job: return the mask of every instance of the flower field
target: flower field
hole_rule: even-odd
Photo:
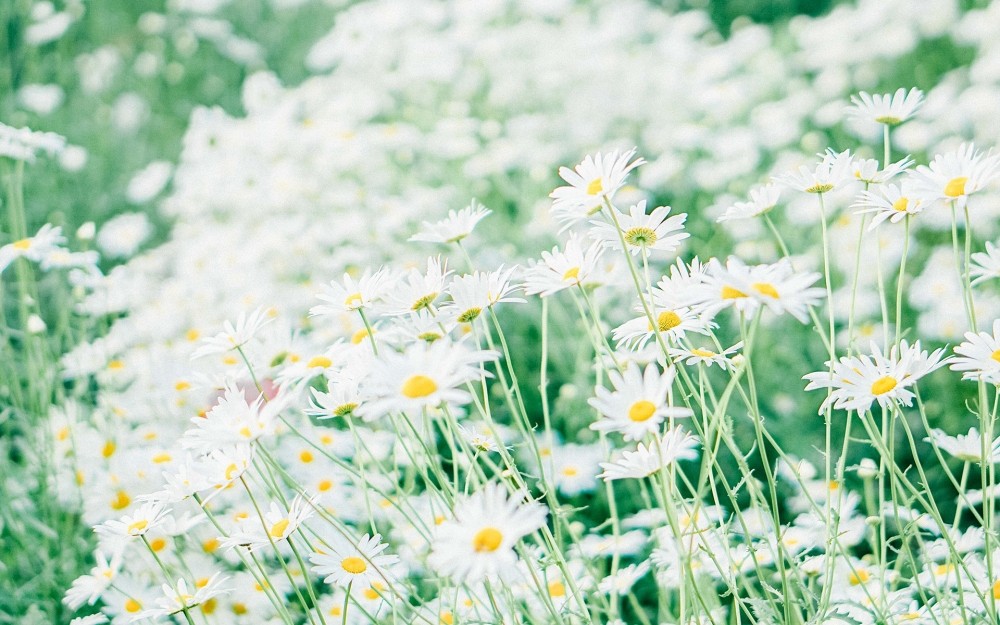
[[[618,0],[189,0],[110,2],[13,0],[0,8],[6,54],[0,79],[0,623],[306,624],[833,625],[997,623],[1000,604],[1000,520],[995,505],[1000,436],[1000,1],[915,0],[797,3]]]

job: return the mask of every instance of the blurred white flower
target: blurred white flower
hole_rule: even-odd
[[[97,246],[107,256],[113,258],[131,257],[152,233],[152,226],[147,216],[143,213],[124,213],[113,218],[103,225],[97,235]]]
[[[168,161],[154,161],[135,174],[129,182],[126,191],[126,199],[133,204],[141,204],[147,202],[157,196],[166,186],[169,181],[173,171],[173,165]]]

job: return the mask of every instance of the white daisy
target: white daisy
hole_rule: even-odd
[[[473,200],[469,206],[459,211],[450,210],[447,218],[435,223],[423,222],[420,231],[408,240],[412,242],[455,243],[469,236],[479,221],[491,214],[490,210]]]
[[[600,210],[605,198],[611,200],[616,192],[623,186],[630,171],[646,163],[641,157],[629,162],[637,150],[633,149],[620,154],[618,150],[606,155],[599,153],[592,157],[588,156],[572,170],[565,167],[560,167],[559,174],[569,185],[557,188],[549,195],[553,200],[552,213],[556,220],[568,226],[579,221]]]
[[[187,583],[183,578],[176,581],[176,587],[166,584],[162,585],[163,596],[155,601],[157,607],[144,610],[138,613],[133,617],[132,621],[147,619],[158,619],[178,614],[204,604],[216,597],[230,591],[221,587],[228,579],[228,577],[219,577],[222,573],[215,573],[207,582],[192,591],[188,590]]]
[[[263,396],[259,396],[252,402],[248,402],[245,397],[245,391],[230,381],[227,385],[224,395],[212,409],[203,417],[195,417],[190,420],[198,427],[186,431],[180,442],[183,447],[208,453],[215,449],[243,443],[253,443],[263,436],[273,433],[278,415],[291,402],[292,394],[284,393],[265,403]]]
[[[955,201],[959,207],[964,207],[970,195],[980,191],[1000,176],[1000,155],[984,154],[974,149],[974,144],[961,144],[957,151],[935,156],[934,160],[927,166],[919,166],[909,175],[914,185],[914,191],[923,202],[930,203],[936,201],[950,202]]]
[[[970,274],[974,279],[971,285],[976,285],[980,283],[991,279],[1000,277],[1000,250],[991,242],[986,242],[986,251],[975,253],[971,255]]]
[[[122,516],[120,520],[108,520],[101,524],[94,526],[94,532],[103,535],[132,538],[145,535],[148,531],[172,519],[169,514],[171,510],[155,502],[147,502],[136,509],[133,513]]]
[[[617,461],[600,465],[605,471],[597,477],[607,481],[632,478],[637,479],[647,477],[680,460],[689,460],[697,458],[698,438],[684,431],[680,425],[668,431],[647,446],[639,443],[635,451],[624,451]]]
[[[954,352],[959,355],[952,358],[951,370],[965,372],[962,379],[969,380],[981,380],[993,384],[1000,384],[1000,319],[994,321],[991,334],[984,332],[975,333],[969,332],[965,334],[966,341],[955,347]]]
[[[447,270],[446,263],[442,263],[440,257],[432,257],[427,260],[427,273],[422,273],[414,267],[403,277],[396,281],[392,289],[388,292],[386,297],[388,308],[384,313],[388,315],[406,315],[431,308],[438,297],[445,291],[447,278],[452,272]]]
[[[871,184],[884,184],[907,169],[907,168],[915,162],[908,156],[899,161],[889,165],[883,170],[879,170],[880,161],[873,159],[859,159],[853,162],[853,171],[854,175],[859,181]]]
[[[775,182],[796,190],[811,193],[826,193],[834,190],[851,179],[851,157],[849,149],[839,154],[828,149],[826,153],[821,155],[823,160],[812,170],[805,166],[800,166],[797,171],[789,172],[773,178]]]
[[[668,352],[671,357],[678,361],[682,361],[689,366],[700,364],[704,364],[710,366],[714,364],[724,369],[732,367],[735,363],[736,358],[742,355],[738,354],[730,359],[730,354],[736,354],[743,346],[743,342],[741,341],[720,353],[715,352],[705,348],[669,348]]]
[[[688,214],[683,214],[667,217],[671,210],[670,206],[662,206],[654,209],[650,214],[646,215],[646,201],[643,200],[630,207],[628,214],[622,213],[612,206],[629,252],[635,255],[643,253],[648,257],[653,250],[671,252],[676,251],[681,241],[689,237],[689,233],[676,231],[682,231]],[[592,220],[591,239],[602,242],[605,247],[621,250],[622,246],[619,234],[614,224],[604,221]]]
[[[904,88],[899,88],[894,94],[872,95],[862,91],[857,96],[851,95],[853,105],[847,108],[851,117],[867,119],[876,123],[891,126],[899,125],[911,118],[923,103],[923,92],[915,87],[908,91]]]
[[[368,307],[382,300],[391,287],[390,271],[386,268],[381,268],[372,275],[370,269],[366,270],[360,279],[356,281],[348,274],[344,274],[343,284],[333,281],[328,285],[322,285],[324,293],[317,295],[317,299],[328,303],[312,307],[309,312],[310,316],[329,315],[335,315]]]
[[[875,215],[868,229],[870,232],[887,219],[894,223],[902,221],[904,217],[918,214],[924,207],[920,200],[907,193],[909,185],[904,182],[901,189],[893,184],[879,186],[878,193],[870,191],[862,191],[858,200],[850,207],[855,208],[862,208],[855,213],[862,214],[874,213]]]
[[[645,576],[650,571],[651,565],[648,560],[638,564],[632,564],[626,567],[621,568],[617,572],[602,579],[598,585],[598,590],[603,593],[608,594],[614,592],[620,595],[627,594],[638,580]]]
[[[442,309],[455,315],[455,319],[461,323],[470,323],[486,309],[498,303],[506,302],[513,303],[525,303],[524,299],[509,296],[512,292],[520,288],[520,285],[510,285],[510,278],[517,268],[516,266],[504,271],[502,266],[494,272],[476,272],[455,278],[447,291],[453,300]]]
[[[983,455],[983,440],[978,430],[972,426],[966,434],[959,434],[955,436],[951,436],[936,428],[931,430],[931,437],[924,439],[928,441],[933,440],[936,445],[955,458],[964,462],[982,463]],[[997,463],[1000,459],[1000,436],[992,442],[987,444],[986,451],[989,455],[989,463]]]
[[[66,238],[61,234],[61,227],[54,227],[50,224],[44,224],[34,236],[22,239],[0,247],[0,273],[16,259],[22,257],[35,262],[40,262],[47,256],[62,250],[60,246],[66,242]]]
[[[606,417],[590,425],[590,429],[607,432],[611,431],[622,433],[626,441],[642,439],[646,434],[659,432],[660,425],[665,419],[691,417],[691,409],[667,406],[667,398],[674,379],[674,368],[668,368],[661,374],[655,364],[650,363],[643,373],[635,362],[630,362],[623,375],[613,369],[608,376],[615,389],[613,393],[602,386],[595,387],[596,397],[590,398],[587,402]]]
[[[369,397],[361,391],[360,381],[349,378],[330,380],[327,385],[327,392],[322,392],[315,388],[310,389],[313,397],[309,407],[304,410],[306,414],[315,416],[319,419],[328,419],[336,417],[352,417],[355,412]]]
[[[780,196],[781,188],[773,182],[760,187],[750,190],[750,202],[736,202],[725,211],[717,220],[719,222],[756,217],[771,211],[777,204]]]
[[[239,313],[235,325],[227,319],[223,325],[224,331],[215,336],[202,339],[202,346],[193,352],[191,359],[196,359],[210,354],[223,353],[240,348],[251,340],[262,327],[274,319],[266,309],[261,307],[251,312],[248,316],[246,312]]]
[[[808,319],[808,307],[818,305],[825,292],[822,288],[810,288],[822,275],[816,272],[795,272],[789,259],[784,258],[777,263],[748,266],[732,255],[724,268],[715,258],[711,260],[703,277],[704,287],[692,291],[692,297],[696,298],[692,307],[706,318],[710,318],[726,307],[732,306],[751,318],[762,303],[777,315],[786,311],[804,324]]]
[[[388,568],[400,560],[397,555],[378,555],[389,546],[385,543],[380,543],[381,534],[370,536],[367,532],[356,546],[345,541],[331,549],[330,554],[322,551],[310,555],[309,559],[315,565],[311,568],[317,575],[325,576],[323,581],[328,584],[346,587],[350,585],[355,589],[362,590],[371,586],[373,582],[381,580],[388,574]]]
[[[708,327],[715,327],[714,323],[706,323],[690,309],[685,307],[664,310],[665,306],[654,305],[654,317],[657,321],[657,329],[664,339],[675,343],[683,339],[686,333],[690,331],[708,335]],[[643,348],[656,334],[646,315],[641,315],[625,323],[613,330],[613,337],[618,348],[624,343],[631,349],[635,350]],[[654,303],[657,299],[659,289],[654,288]],[[641,306],[636,308],[635,312],[645,313]]]
[[[524,289],[526,295],[538,294],[542,297],[547,297],[567,288],[583,285],[597,266],[604,248],[602,243],[595,241],[584,251],[582,241],[573,232],[564,247],[564,251],[560,251],[557,245],[551,252],[542,251],[541,260],[526,270]]]
[[[521,538],[541,528],[545,523],[548,512],[547,507],[537,502],[523,503],[525,491],[516,491],[508,498],[505,488],[498,483],[489,483],[481,490],[456,504],[454,508],[454,518],[438,524],[432,552],[427,561],[440,574],[450,576],[458,583],[475,583],[487,577],[510,578],[517,573],[515,546]]]

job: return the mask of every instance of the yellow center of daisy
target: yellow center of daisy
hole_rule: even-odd
[[[333,484],[331,480],[324,479],[318,483],[317,488],[320,492],[326,492],[332,488]]]
[[[289,519],[282,519],[271,526],[269,533],[272,537],[279,538],[283,537],[285,531],[290,523]]]
[[[779,298],[778,292],[774,286],[768,283],[755,283],[751,285],[754,290],[761,294],[777,299]]]
[[[954,570],[954,564],[941,564],[936,567],[935,572],[936,575],[946,575]]]
[[[479,316],[482,310],[481,308],[475,307],[469,309],[465,311],[457,317],[457,321],[464,323],[469,323]]]
[[[307,368],[321,367],[324,368],[330,367],[332,363],[331,359],[324,356],[315,356],[309,360],[307,364]]]
[[[193,386],[189,382],[185,381],[178,381],[175,385],[175,390],[179,391],[188,390]]]
[[[748,295],[732,287],[728,286],[723,286],[721,293],[721,299],[735,299],[744,298],[748,297]]]
[[[697,348],[690,351],[693,355],[705,358],[709,358],[715,356],[715,353],[711,351],[699,348]]]
[[[150,547],[154,552],[158,552],[163,550],[166,546],[166,540],[163,538],[156,538],[150,542]]]
[[[629,419],[634,422],[643,422],[651,418],[656,411],[656,406],[651,402],[647,400],[640,400],[632,405],[629,409],[628,414]]]
[[[897,380],[894,378],[886,376],[878,379],[871,385],[871,391],[873,395],[881,395],[892,391],[897,385]]]
[[[993,584],[992,589],[993,598],[1000,601],[1000,580],[999,580]]]
[[[441,623],[445,625],[452,625],[454,621],[454,617],[452,613],[447,611],[441,613],[440,619]]]
[[[437,390],[437,384],[430,378],[426,376],[417,374],[410,377],[405,381],[402,387],[401,392],[405,397],[413,399],[429,396]]]
[[[313,461],[314,457],[312,453],[308,450],[302,450],[299,455],[300,461],[304,463],[309,463]]]
[[[567,477],[571,477],[577,475],[578,471],[576,467],[571,466],[567,466],[561,469],[561,473]]]
[[[240,615],[246,614],[248,610],[246,605],[242,603],[233,603],[232,607],[233,614]]]
[[[587,187],[587,195],[596,195],[602,192],[603,188],[601,178],[596,178],[589,183]]]
[[[15,249],[22,250],[28,250],[31,246],[31,239],[22,239],[17,241],[12,244]]]
[[[647,247],[654,245],[657,241],[658,237],[652,229],[645,227],[636,227],[627,231],[624,236],[627,243],[634,246]]]
[[[233,475],[238,469],[237,464],[230,464],[225,471],[225,479],[230,480],[234,479]]]
[[[823,193],[831,191],[835,185],[829,184],[818,183],[804,190],[807,192],[812,193]]]
[[[107,441],[102,449],[102,456],[106,458],[110,458],[114,454],[116,450],[116,444],[112,441]]]
[[[657,320],[658,330],[661,332],[666,332],[680,325],[682,321],[679,315],[672,311],[667,311],[659,314]]]
[[[358,403],[347,403],[337,407],[334,411],[334,415],[338,417],[343,417],[352,413],[358,407]]]
[[[128,507],[131,502],[130,496],[124,491],[118,491],[110,504],[112,509],[117,510],[121,510]]]
[[[210,598],[203,602],[200,607],[201,611],[205,614],[212,614],[215,610],[217,606],[217,600],[214,598]]]
[[[156,455],[152,458],[152,462],[157,464],[169,462],[173,457],[168,453],[161,453]]]
[[[954,198],[959,197],[965,194],[965,188],[968,181],[968,177],[956,177],[949,181],[946,185],[943,193],[948,197]]]
[[[380,597],[377,591],[372,588],[367,588],[363,593],[364,597],[369,600],[373,601],[379,599]]]
[[[344,305],[349,308],[360,306],[363,300],[360,291],[349,296],[345,300]]]
[[[141,611],[141,606],[138,602],[133,599],[129,598],[124,604],[124,608],[127,612],[131,613],[135,613]]]
[[[579,267],[573,267],[564,273],[562,277],[562,281],[573,280],[577,280],[580,269]]]
[[[998,349],[991,354],[990,359],[994,360],[995,361],[1000,362],[1000,349]]]
[[[908,205],[909,199],[905,197],[901,197],[892,204],[892,209],[899,212],[906,212]]]
[[[239,434],[244,437],[248,438],[252,438],[252,433],[248,426],[244,426],[239,430]]]
[[[202,548],[204,553],[210,553],[217,549],[219,545],[218,539],[214,538],[210,538],[202,543]]]
[[[868,572],[864,569],[860,569],[855,572],[850,574],[849,578],[849,582],[853,585],[858,585],[863,584],[869,580],[870,576]]]
[[[497,529],[492,527],[488,527],[477,532],[473,539],[473,545],[474,549],[477,553],[488,552],[493,552],[498,549],[503,539],[503,534]]]
[[[565,596],[566,590],[564,584],[558,581],[554,581],[548,585],[548,590],[551,597],[561,597]]]
[[[355,556],[350,556],[342,560],[341,565],[344,571],[353,574],[361,574],[367,570],[367,565],[362,558]]]
[[[134,532],[140,532],[146,529],[148,525],[148,521],[144,519],[135,522],[128,526],[127,531],[130,535]]]

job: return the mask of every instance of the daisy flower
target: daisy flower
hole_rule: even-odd
[[[955,347],[954,351],[958,356],[952,358],[951,370],[966,372],[962,375],[964,380],[981,380],[994,384],[1000,384],[1000,319],[994,321],[991,334],[984,332],[975,333],[969,332],[965,334],[966,341]]]
[[[248,402],[245,397],[245,391],[230,380],[223,395],[215,406],[203,417],[195,417],[190,420],[198,427],[186,431],[181,439],[181,445],[186,448],[198,450],[207,453],[231,445],[254,442],[263,436],[273,433],[278,415],[290,403],[291,395],[287,393],[280,395],[265,404],[263,396],[259,396],[252,402]]]
[[[645,163],[644,159],[638,158],[629,163],[637,150],[634,148],[621,154],[617,149],[610,154],[597,153],[594,157],[588,156],[572,170],[566,167],[560,167],[559,176],[570,185],[556,188],[550,195],[553,200],[551,211],[555,218],[567,226],[579,221],[600,210],[605,198],[611,200],[616,192],[623,186],[630,172]]]
[[[298,494],[292,501],[286,513],[276,502],[271,502],[269,511],[264,514],[263,526],[245,530],[233,532],[227,537],[221,537],[217,539],[220,547],[228,549],[240,546],[252,551],[286,539],[299,528],[302,522],[311,517],[314,513],[313,506],[317,505],[318,495],[306,500]],[[247,519],[242,523],[253,523]]]
[[[227,319],[223,325],[223,331],[215,336],[202,339],[202,346],[193,352],[191,359],[193,360],[210,354],[223,353],[240,348],[252,339],[257,332],[265,325],[274,319],[265,308],[261,307],[251,312],[248,317],[247,312],[240,312],[235,325]]]
[[[456,243],[469,236],[479,221],[493,212],[472,199],[471,205],[459,211],[450,210],[447,218],[435,223],[423,222],[420,231],[408,240],[412,242],[451,243]]]
[[[863,91],[856,96],[852,94],[851,98],[853,105],[848,108],[848,112],[851,117],[873,121],[876,123],[891,126],[899,125],[911,118],[923,103],[923,92],[914,87],[907,92],[905,88],[899,88],[894,94],[876,95],[871,95]]]
[[[22,257],[35,262],[39,262],[49,255],[62,250],[59,246],[65,243],[66,239],[61,233],[61,227],[54,227],[50,224],[45,224],[39,230],[35,236],[19,240],[0,247],[0,273],[15,260]]]
[[[450,576],[458,583],[472,584],[488,577],[510,578],[517,573],[517,556],[513,548],[521,538],[541,528],[545,523],[548,512],[547,507],[537,502],[522,503],[526,494],[523,490],[515,491],[509,498],[503,485],[490,482],[481,490],[456,504],[454,508],[454,518],[438,525],[434,545],[427,562],[440,574]]]
[[[647,560],[639,564],[632,564],[619,570],[613,574],[606,577],[601,580],[598,585],[598,590],[605,594],[611,594],[612,592],[622,595],[629,593],[634,584],[648,573],[651,567],[651,563]]]
[[[946,201],[955,201],[959,207],[964,207],[969,196],[983,189],[1000,175],[1000,157],[996,155],[986,155],[974,149],[974,144],[961,144],[957,151],[935,156],[934,160],[927,166],[919,166],[910,175],[915,191],[923,202]]]
[[[664,307],[654,305],[654,317],[657,322],[657,330],[666,339],[673,342],[681,340],[688,331],[704,334],[709,334],[705,322],[690,309],[685,307],[663,310]],[[624,343],[631,349],[635,350],[643,348],[656,334],[646,315],[642,315],[625,323],[613,330],[613,338],[616,342],[616,347],[620,347]],[[635,312],[645,313],[641,307],[636,307]],[[657,299],[657,289],[654,288],[654,303]],[[708,326],[714,327],[714,323],[709,322]]]
[[[991,279],[1000,277],[1000,250],[991,242],[986,242],[986,252],[979,252],[971,255],[972,261],[970,267],[970,274],[974,279],[971,285],[976,285],[980,283]]]
[[[85,604],[94,605],[104,592],[115,579],[122,567],[124,552],[122,548],[115,550],[109,560],[100,548],[94,551],[95,565],[91,569],[89,574],[80,576],[72,582],[71,588],[67,590],[62,600],[63,604],[75,611]]]
[[[120,520],[108,520],[101,524],[94,526],[94,531],[101,535],[131,538],[145,535],[148,531],[172,519],[169,515],[171,511],[160,504],[153,502],[147,502],[136,509],[133,513],[122,516]]]
[[[774,183],[769,183],[760,187],[750,190],[750,202],[736,202],[731,206],[727,208],[723,215],[718,218],[717,222],[723,222],[733,220],[750,218],[762,215],[770,211],[777,205],[781,190],[779,186]]]
[[[983,440],[978,430],[972,426],[966,435],[960,434],[952,437],[939,429],[931,429],[931,437],[925,438],[928,443],[932,440],[939,447],[955,458],[964,462],[982,463],[983,457]],[[1000,436],[986,446],[990,463],[997,463],[1000,459]]]
[[[459,424],[459,432],[463,439],[478,452],[499,452],[499,447],[496,438],[485,426],[473,430]]]
[[[461,323],[470,323],[480,315],[483,310],[501,302],[518,303],[525,303],[524,299],[509,296],[512,292],[520,288],[520,285],[512,285],[509,281],[517,267],[512,267],[505,272],[502,266],[494,272],[476,272],[455,278],[447,291],[453,300],[442,308],[455,314],[455,319]]]
[[[705,286],[699,290],[700,296],[692,307],[702,313],[703,317],[710,318],[731,305],[751,318],[762,303],[777,315],[787,312],[803,323],[808,321],[808,307],[817,305],[826,292],[822,289],[810,286],[822,277],[818,272],[795,272],[789,259],[785,258],[777,263],[748,266],[732,255],[724,268],[715,258],[709,262],[707,271],[703,278]]]
[[[547,297],[567,288],[582,286],[596,268],[604,248],[603,244],[595,241],[584,252],[581,240],[572,232],[564,247],[564,251],[560,252],[558,246],[553,248],[551,252],[541,252],[541,260],[526,271],[524,289],[526,295],[538,294],[542,297]]]
[[[446,286],[445,281],[452,272],[447,270],[446,263],[442,263],[440,257],[432,257],[427,259],[427,272],[423,273],[413,267],[406,276],[396,281],[386,297],[388,308],[384,313],[391,316],[405,315],[429,309],[433,306],[434,302],[445,290]]]
[[[53,156],[61,152],[66,147],[66,139],[60,135],[52,132],[33,131],[27,127],[16,128],[0,123],[0,156],[6,156],[13,159],[34,162],[36,154],[40,150],[45,151],[49,156]]]
[[[390,289],[390,271],[386,268],[381,268],[372,275],[370,269],[366,270],[360,279],[356,281],[348,274],[344,274],[343,284],[333,281],[328,285],[322,285],[324,293],[317,295],[317,299],[328,303],[312,307],[309,312],[310,316],[335,315],[362,309],[382,300]]]
[[[158,619],[177,614],[198,606],[203,605],[222,594],[228,593],[229,589],[220,588],[228,579],[227,577],[219,577],[222,573],[215,573],[209,580],[192,592],[188,590],[186,581],[182,578],[176,581],[176,588],[168,584],[162,584],[163,597],[156,599],[155,603],[157,607],[144,610],[135,615],[132,621],[146,619]]]
[[[907,169],[907,168],[915,162],[908,156],[899,161],[889,165],[883,170],[879,169],[879,161],[874,159],[859,159],[853,162],[853,169],[854,175],[859,181],[871,184],[884,184]]]
[[[671,210],[670,206],[662,206],[654,209],[650,214],[646,215],[646,201],[643,200],[630,207],[628,215],[612,207],[616,214],[617,220],[629,251],[633,256],[642,252],[647,258],[653,250],[675,252],[681,241],[689,237],[689,233],[676,231],[682,231],[688,214],[683,214],[667,217]],[[592,220],[591,238],[602,243],[606,247],[621,250],[621,241],[615,224],[602,221]]]
[[[732,367],[735,363],[736,357],[728,358],[732,354],[736,354],[743,346],[743,342],[741,341],[720,353],[716,353],[710,350],[703,348],[694,348],[690,349],[682,348],[672,348],[668,349],[669,355],[677,361],[681,361],[690,366],[700,364],[704,364],[708,366],[715,364],[724,369]]]
[[[823,160],[812,170],[805,166],[800,166],[797,171],[789,172],[773,178],[775,182],[796,190],[811,193],[824,193],[832,191],[850,180],[851,164],[852,160],[849,149],[839,154],[828,149],[826,153],[821,155]]]
[[[689,460],[697,458],[698,438],[684,431],[680,425],[668,431],[647,446],[639,443],[635,451],[624,451],[617,461],[610,463],[600,463],[600,467],[605,471],[596,477],[608,481],[631,478],[636,479],[647,477],[680,460]]]
[[[309,407],[304,410],[305,413],[320,419],[328,419],[338,417],[352,417],[355,412],[369,397],[361,391],[360,382],[349,378],[338,380],[329,380],[327,386],[327,392],[323,392],[315,388],[310,389],[312,394],[312,400]]]
[[[459,343],[437,341],[431,344],[420,342],[412,344],[405,353],[389,352],[377,360],[372,374],[364,385],[365,392],[373,397],[355,410],[356,414],[370,420],[391,412],[404,412],[408,414],[419,414],[425,408],[435,408],[445,403],[456,406],[468,404],[473,399],[468,392],[458,387],[470,381],[480,379],[482,373],[478,367],[481,363],[498,359],[500,354],[491,351],[471,350]]]
[[[918,214],[924,208],[920,200],[913,197],[908,197],[908,185],[904,183],[901,189],[893,184],[879,186],[879,193],[868,191],[862,191],[858,200],[851,207],[860,209],[854,214],[862,214],[875,213],[868,230],[871,231],[888,218],[893,224],[902,221],[904,217]]]
[[[814,372],[803,377],[810,381],[805,390],[832,388],[832,392],[819,409],[820,415],[831,403],[835,409],[866,411],[870,409],[872,403],[877,401],[883,408],[889,408],[897,401],[909,406],[914,395],[907,387],[912,386],[920,377],[948,363],[950,359],[941,359],[944,349],[939,349],[930,354],[926,351],[921,351],[919,340],[911,347],[904,339],[899,346],[893,346],[888,355],[884,355],[875,343],[871,342],[872,356],[862,355],[858,357],[843,357],[836,363],[832,374],[828,371]]]
[[[381,534],[370,536],[367,532],[356,546],[345,541],[343,545],[331,549],[332,553],[319,552],[311,554],[309,558],[314,565],[312,569],[317,575],[325,576],[323,581],[328,584],[346,587],[350,585],[355,589],[362,590],[370,587],[373,582],[381,580],[386,569],[400,560],[397,555],[378,555],[389,546],[385,543],[380,543]]]
[[[691,409],[674,407],[667,405],[668,394],[673,383],[675,371],[670,367],[661,374],[655,364],[649,363],[643,373],[635,362],[630,362],[623,375],[613,369],[608,376],[616,391],[612,392],[601,386],[595,387],[596,397],[590,398],[587,402],[607,418],[591,423],[590,430],[622,433],[626,441],[642,439],[646,434],[659,432],[660,423],[667,418],[683,418],[693,415]]]

